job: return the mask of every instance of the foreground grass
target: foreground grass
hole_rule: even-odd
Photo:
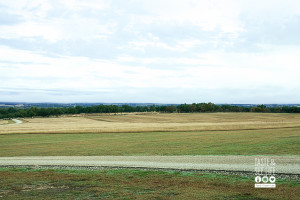
[[[200,173],[182,172],[152,171],[130,170],[110,170],[94,171],[72,170],[41,170],[19,169],[0,169],[0,198],[5,199],[297,199],[300,195],[299,186],[299,182],[295,181],[278,181],[276,189],[254,189],[254,177],[245,177],[229,175],[221,175]]]
[[[24,134],[0,135],[0,156],[92,156],[115,155],[300,155],[300,128],[285,128],[283,129],[247,130],[239,131],[213,131],[191,132],[173,132],[127,133],[73,134]]]

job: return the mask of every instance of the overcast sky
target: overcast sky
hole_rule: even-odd
[[[300,0],[127,0],[12,0],[0,0],[0,101],[27,102],[121,102],[182,103],[204,102],[225,103],[300,103]]]

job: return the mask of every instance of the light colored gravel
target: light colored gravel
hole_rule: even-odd
[[[23,122],[23,121],[16,119],[12,119],[12,121],[16,122],[12,124],[8,124],[11,125],[22,124]]]
[[[65,166],[73,167],[87,166],[110,167],[126,167],[130,168],[135,167],[139,168],[162,169],[194,170],[217,170],[234,171],[255,172],[255,158],[265,158],[274,159],[276,164],[275,173],[296,174],[300,174],[300,156],[43,156],[39,157],[33,156],[35,157],[0,157],[0,166],[58,166],[67,167]]]

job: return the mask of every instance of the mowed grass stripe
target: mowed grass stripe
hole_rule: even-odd
[[[190,132],[160,132],[138,133],[114,133],[96,134],[92,133],[80,134],[27,134],[5,135],[0,135],[0,156],[93,156],[116,155],[300,155],[300,128],[283,128],[281,129],[249,130],[235,131],[212,131]]]

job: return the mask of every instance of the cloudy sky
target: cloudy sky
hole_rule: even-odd
[[[208,102],[221,103],[300,103],[300,0],[121,0],[0,0],[0,101],[27,102],[133,102],[178,103]]]

